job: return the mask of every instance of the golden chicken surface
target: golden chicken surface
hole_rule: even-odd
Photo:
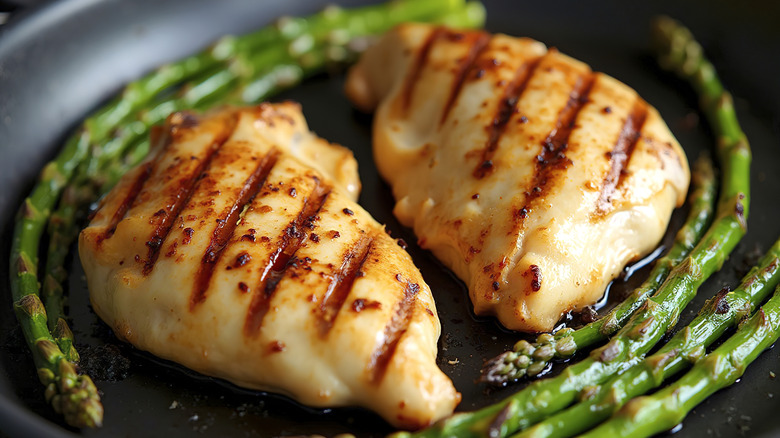
[[[627,86],[605,74],[594,72],[585,64],[533,40],[477,31],[457,31],[429,25],[407,24],[390,32],[364,54],[348,76],[346,94],[361,110],[374,111],[373,146],[377,168],[391,186],[397,202],[394,213],[403,224],[413,228],[422,247],[429,249],[467,284],[476,314],[495,314],[510,329],[537,332],[551,330],[565,313],[596,302],[625,265],[652,250],[663,236],[674,206],[683,203],[690,177],[686,155],[656,111]]]
[[[356,201],[359,185],[356,162],[348,149],[328,143],[309,132],[298,105],[286,103],[239,109],[227,108],[203,117],[184,112],[171,115],[163,128],[154,133],[151,157],[126,175],[102,202],[90,225],[80,234],[79,251],[87,278],[93,308],[118,336],[137,347],[210,376],[223,378],[242,386],[284,393],[309,406],[323,407],[354,405],[367,406],[398,427],[419,428],[451,413],[461,397],[435,363],[440,326],[431,292],[408,255]]]

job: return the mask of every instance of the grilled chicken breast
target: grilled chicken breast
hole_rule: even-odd
[[[288,103],[241,109],[224,109],[204,117],[186,113],[173,114],[155,135],[153,156],[126,175],[102,202],[90,224],[80,235],[79,250],[95,311],[122,338],[137,347],[210,376],[221,377],[242,386],[284,393],[307,405],[321,407],[360,405],[373,409],[395,426],[417,429],[451,413],[461,397],[435,363],[440,327],[430,290],[406,253],[356,201],[359,184],[352,152],[310,134],[298,106]]]
[[[595,302],[626,263],[648,253],[661,240],[674,206],[683,203],[690,177],[686,156],[655,109],[624,84],[534,40],[474,31],[456,31],[429,25],[408,24],[391,31],[366,52],[347,77],[347,94],[362,110],[376,110],[373,135],[374,154],[378,170],[390,184],[397,201],[394,212],[402,223],[413,228],[422,247],[429,249],[467,283],[476,314],[495,314],[507,328],[535,332],[551,330],[564,313]]]

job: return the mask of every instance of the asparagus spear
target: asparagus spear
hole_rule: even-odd
[[[557,377],[537,381],[501,402],[474,412],[457,414],[414,435],[404,434],[399,436],[456,436],[460,437],[487,435],[491,437],[505,436],[518,430],[526,428],[563,409],[575,401],[578,393],[589,386],[600,384],[612,376],[636,364],[658,341],[667,330],[675,325],[682,310],[694,296],[697,289],[712,273],[718,270],[746,231],[746,221],[749,208],[749,182],[750,148],[737,120],[730,96],[723,88],[710,63],[703,58],[701,49],[685,29],[666,19],[656,23],[656,35],[664,62],[690,80],[701,96],[701,103],[717,137],[717,152],[721,168],[721,191],[715,220],[702,239],[685,259],[675,267],[659,289],[606,345],[592,352],[589,358],[568,367]]]
[[[96,389],[88,376],[78,376],[72,363],[67,360],[49,332],[45,310],[38,296],[39,290],[37,271],[38,263],[38,247],[43,229],[59,194],[86,153],[89,137],[83,132],[79,137],[72,137],[57,157],[44,168],[38,183],[21,207],[14,231],[10,259],[11,292],[16,315],[33,356],[41,382],[46,386],[46,398],[58,413],[63,413],[70,425],[94,427],[102,423],[102,409]]]
[[[763,301],[780,282],[780,240],[778,240],[756,266],[743,279],[739,287],[729,293],[724,289],[705,305],[691,324],[680,331],[656,353],[630,369],[600,386],[586,390],[587,396],[586,400],[541,422],[518,434],[514,438],[528,437],[543,438],[572,436],[598,424],[606,419],[632,398],[646,393],[662,384],[664,380],[678,373],[702,357],[708,346],[747,316]]]
[[[347,20],[368,26],[377,21],[397,23],[403,21],[425,20],[463,8],[463,0],[426,0],[422,1],[398,0],[394,2],[346,10],[336,7],[329,7],[318,13],[304,18],[282,17],[274,24],[244,36],[226,36],[202,52],[161,67],[145,77],[127,85],[120,95],[85,122],[85,126],[99,145],[115,128],[133,115],[161,92],[207,70],[225,70],[225,63],[231,63],[238,55],[250,53],[270,47],[284,47],[292,51],[310,41],[312,33],[339,33]]]
[[[504,386],[509,383],[518,381],[525,376],[534,377],[545,369],[551,360],[571,357],[575,353],[603,340],[623,326],[629,318],[659,287],[675,265],[679,264],[690,252],[704,233],[712,218],[717,187],[711,161],[703,158],[696,162],[693,174],[693,187],[689,195],[690,210],[685,223],[678,232],[671,248],[665,256],[657,260],[648,278],[624,301],[599,320],[590,323],[577,330],[567,328],[560,330],[553,334],[541,334],[533,344],[523,340],[516,343],[512,350],[503,353],[487,362],[482,370],[482,381],[498,386]]]
[[[691,370],[677,381],[652,395],[633,399],[608,421],[584,435],[584,437],[644,437],[672,428],[684,419],[688,412],[710,395],[721,389],[734,383],[744,372],[747,366],[776,341],[780,335],[780,286],[770,300],[740,327],[738,331],[721,346],[695,364]]]

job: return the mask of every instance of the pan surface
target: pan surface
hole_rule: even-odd
[[[283,397],[250,391],[198,375],[120,343],[89,309],[85,280],[76,256],[69,263],[72,325],[77,340],[87,348],[114,344],[129,362],[127,377],[116,381],[97,381],[107,411],[102,429],[79,431],[65,427],[43,400],[43,391],[12,311],[7,268],[13,218],[18,205],[28,193],[41,166],[56,153],[63,139],[88,113],[119,90],[122,85],[158,65],[191,54],[223,34],[249,32],[284,14],[307,14],[320,9],[325,2],[290,0],[134,0],[63,0],[17,14],[0,32],[0,222],[3,236],[0,251],[0,431],[10,436],[180,436],[198,433],[203,436],[268,436],[351,432],[361,436],[383,436],[391,429],[375,415],[362,409],[309,410]],[[656,68],[647,48],[649,19],[661,11],[681,20],[695,32],[735,97],[738,114],[753,147],[752,189],[753,201],[748,233],[719,273],[706,282],[682,317],[681,325],[690,321],[706,299],[725,285],[735,285],[749,263],[780,236],[780,125],[780,81],[775,80],[780,66],[780,7],[771,2],[752,2],[750,7],[727,1],[649,2],[627,4],[610,0],[590,2],[527,2],[486,0],[488,30],[536,38],[629,84],[658,109],[693,160],[713,143],[705,123],[698,121],[695,97],[682,82]],[[492,319],[473,317],[465,287],[429,254],[411,243],[409,251],[433,290],[443,327],[438,362],[464,396],[459,410],[471,410],[501,399],[520,387],[488,391],[475,381],[483,361],[510,347],[520,337],[502,329]],[[400,226],[391,214],[393,202],[388,186],[379,179],[370,154],[370,117],[354,112],[342,94],[343,74],[317,77],[277,98],[300,100],[312,129],[325,138],[354,149],[364,186],[360,203],[397,236],[414,243],[412,232]],[[772,436],[780,432],[780,379],[769,372],[780,373],[780,352],[774,348],[757,359],[739,383],[714,395],[691,413],[675,436]],[[640,283],[645,269],[625,280],[616,280],[611,290],[613,296]],[[670,231],[679,227],[684,211],[674,215]],[[558,363],[551,372],[559,372],[564,366]],[[346,7],[362,2],[345,0]]]

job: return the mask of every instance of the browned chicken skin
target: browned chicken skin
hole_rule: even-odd
[[[88,227],[80,235],[79,249],[95,311],[120,337],[138,347],[208,375],[224,378],[243,386],[281,392],[313,407],[360,405],[373,409],[397,427],[418,428],[450,414],[461,397],[435,363],[440,327],[431,293],[407,254],[368,213],[355,203],[359,186],[355,161],[348,149],[328,143],[309,132],[298,105],[287,103],[240,109],[224,109],[204,117],[186,113],[173,114],[156,136],[151,157],[126,175],[106,197]]]
[[[349,98],[362,110],[376,110],[373,133],[375,162],[381,174],[391,185],[397,202],[394,213],[404,225],[413,227],[422,247],[429,249],[467,283],[476,314],[495,314],[507,328],[534,332],[551,330],[564,313],[595,302],[626,263],[651,251],[662,237],[674,206],[683,203],[690,177],[686,156],[656,111],[626,85],[536,41],[476,31],[457,31],[430,25],[407,24],[388,33],[352,68],[346,85]]]

